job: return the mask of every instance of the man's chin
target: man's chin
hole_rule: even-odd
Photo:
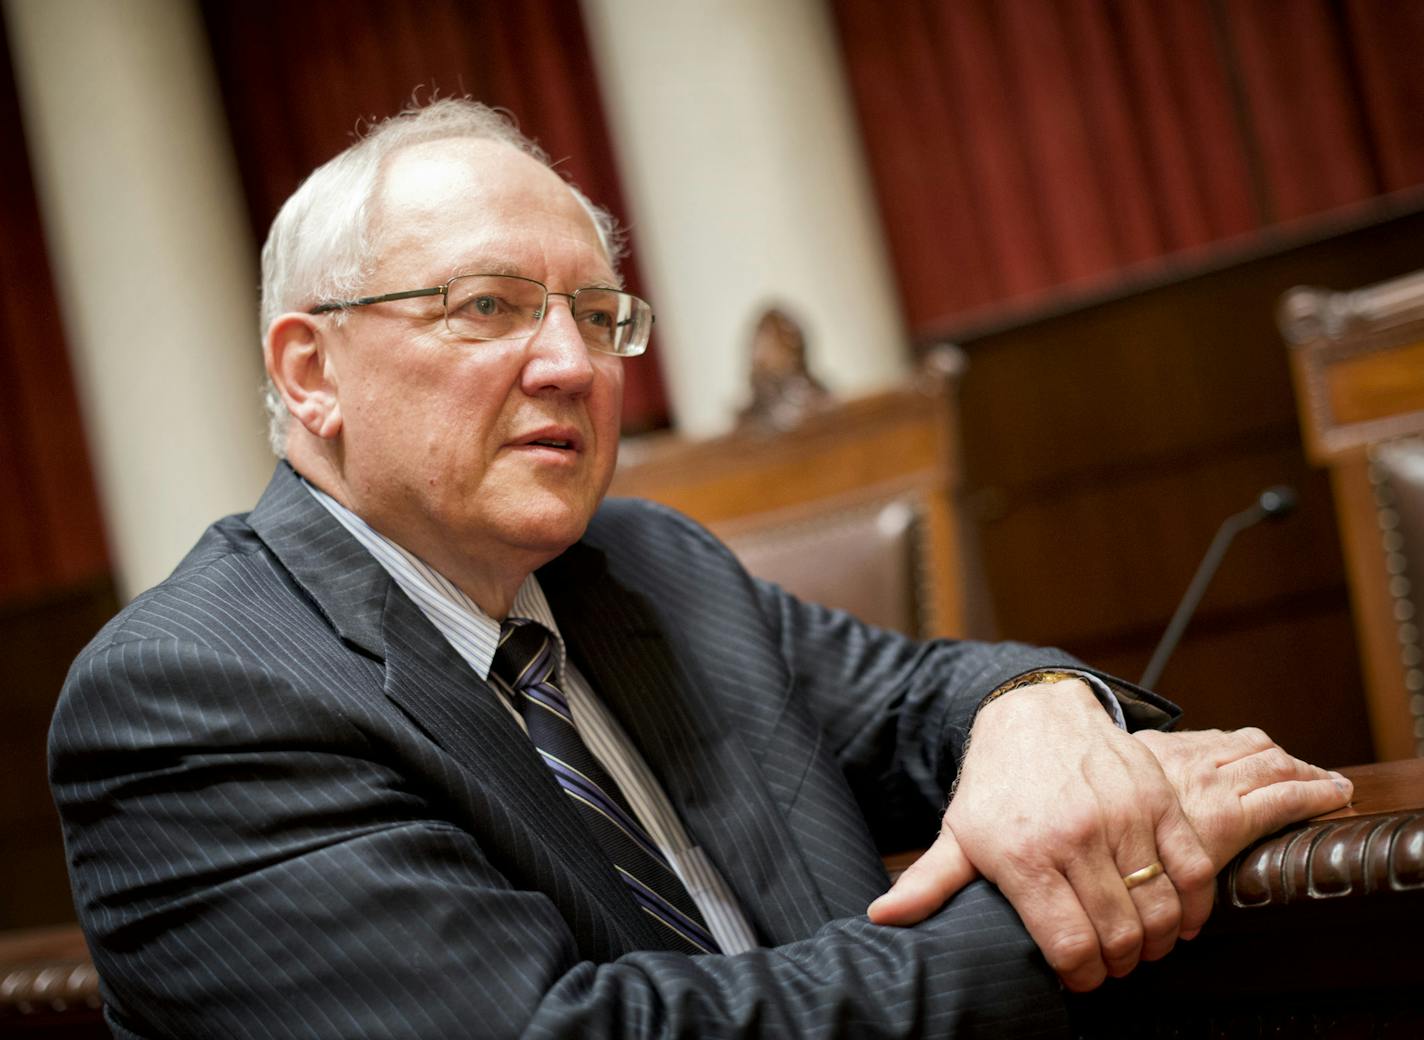
[[[560,554],[582,537],[592,517],[593,508],[571,506],[566,503],[550,503],[544,508],[529,509],[513,521],[506,531],[506,538],[510,544],[550,559]]]

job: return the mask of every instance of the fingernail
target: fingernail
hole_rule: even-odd
[[[1350,794],[1353,789],[1352,783],[1340,773],[1332,771],[1328,773],[1337,788],[1343,794]]]

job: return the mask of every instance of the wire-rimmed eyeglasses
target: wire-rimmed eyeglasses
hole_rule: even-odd
[[[308,311],[312,315],[391,301],[437,295],[443,298],[446,329],[459,338],[483,341],[518,339],[534,336],[543,322],[550,295],[567,298],[572,315],[588,349],[623,357],[638,356],[646,349],[655,317],[649,303],[626,291],[600,287],[580,288],[571,293],[551,293],[543,283],[522,276],[498,274],[457,275],[443,285],[319,304]]]

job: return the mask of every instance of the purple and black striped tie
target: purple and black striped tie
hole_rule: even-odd
[[[492,663],[492,672],[508,686],[515,706],[525,721],[531,741],[566,793],[575,800],[584,819],[614,863],[617,871],[642,909],[672,933],[674,943],[690,952],[719,952],[719,948],[684,885],[631,810],[618,787],[578,735],[566,697],[556,684],[555,656],[549,631],[532,620],[510,617],[501,627],[500,643]]]

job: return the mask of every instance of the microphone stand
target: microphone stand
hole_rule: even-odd
[[[1168,659],[1175,649],[1232,542],[1239,533],[1267,519],[1280,519],[1292,512],[1298,501],[1295,491],[1287,486],[1274,486],[1263,491],[1249,508],[1229,517],[1221,524],[1158,644],[1138,684],[1151,689],[1158,681]]]

